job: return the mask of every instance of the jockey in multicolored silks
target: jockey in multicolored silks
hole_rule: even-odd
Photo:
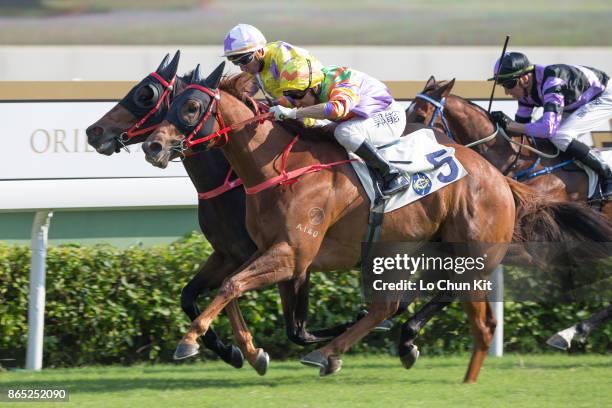
[[[224,56],[243,71],[252,75],[254,80],[252,89],[248,92],[250,96],[254,96],[259,89],[271,105],[277,104],[282,97],[282,93],[279,89],[280,74],[285,64],[294,59],[304,60],[309,59],[314,66],[321,68],[322,64],[305,50],[282,41],[267,43],[263,34],[256,28],[247,24],[238,24],[229,31],[224,40]]]
[[[280,74],[280,89],[288,103],[270,108],[276,120],[291,119],[329,119],[335,127],[334,136],[341,145],[364,160],[368,166],[379,172],[384,181],[383,194],[390,195],[410,186],[410,180],[377,152],[376,146],[381,146],[396,142],[403,133],[406,123],[404,108],[394,100],[386,86],[376,79],[364,73],[346,67],[330,66],[320,69],[308,60],[296,59],[288,63]]]
[[[502,112],[492,112],[491,116],[499,126],[511,132],[520,133],[539,138],[547,138],[562,151],[594,170],[600,177],[603,198],[612,196],[612,171],[608,165],[591,151],[590,147],[576,138],[592,131],[612,118],[612,86],[606,73],[593,68],[575,65],[558,64],[546,66],[532,65],[524,54],[516,52],[509,52],[504,55],[501,62],[497,61],[494,68],[498,81],[505,89],[505,93],[519,102],[514,122]],[[542,118],[532,123],[531,114],[535,106],[543,107],[544,112]]]

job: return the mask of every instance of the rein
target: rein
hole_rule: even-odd
[[[192,84],[185,89],[196,89],[211,96],[212,100],[205,114],[193,130],[181,143],[181,150],[183,151],[197,145],[217,138],[223,136],[225,140],[224,144],[228,144],[229,138],[228,133],[254,122],[259,122],[259,124],[263,124],[265,120],[269,120],[273,115],[269,112],[258,114],[251,118],[245,120],[241,122],[226,126],[221,114],[220,109],[216,109],[221,97],[219,90],[217,89],[213,91],[203,86]],[[213,113],[213,109],[216,120],[220,127],[220,129],[213,133],[204,137],[194,140],[201,128]]]
[[[287,158],[292,148],[299,139],[299,135],[296,135],[286,148],[284,150],[281,156],[281,174],[254,186],[250,187],[245,187],[246,194],[251,195],[256,194],[262,191],[278,185],[285,185],[292,184],[298,181],[299,177],[308,174],[331,168],[335,166],[350,163],[356,159],[347,159],[324,164],[320,163],[311,165],[287,172],[286,169],[286,164]]]
[[[573,162],[572,160],[566,161],[553,166],[542,168],[544,169],[535,172],[535,168],[540,164],[541,158],[553,159],[559,157],[560,151],[556,146],[556,151],[553,155],[541,151],[524,142],[524,135],[521,135],[521,142],[516,142],[509,136],[496,124],[496,130],[490,135],[467,144],[463,146],[470,148],[490,141],[496,138],[499,133],[510,145],[515,145],[519,147],[515,154],[515,157],[511,165],[502,173],[506,175],[516,167],[523,148],[539,156],[529,168],[519,171],[513,178],[518,180],[521,179],[530,179],[544,174],[548,174]],[[451,134],[450,129],[444,116],[444,107],[446,98],[437,101],[429,96],[421,93],[416,95],[415,99],[421,99],[433,105],[435,110],[428,126],[433,127],[436,119],[439,115],[443,125],[450,139],[457,142]]]
[[[196,89],[208,95],[212,98],[206,113],[186,138],[181,141],[180,148],[182,152],[196,145],[222,137],[226,140],[223,146],[229,142],[229,132],[233,131],[255,122],[262,124],[267,120],[271,120],[273,116],[271,112],[257,113],[253,117],[237,123],[226,126],[218,106],[221,96],[218,89],[212,90],[201,85],[191,84],[186,89]],[[287,159],[291,150],[298,140],[300,135],[296,135],[283,151],[281,155],[281,174],[251,187],[244,186],[246,194],[253,195],[277,185],[286,185],[295,183],[303,175],[321,171],[336,166],[349,163],[356,159],[349,159],[328,163],[319,163],[286,172]],[[242,184],[241,179],[228,180],[232,171],[231,167],[223,185],[213,190],[199,194],[199,198],[204,199],[211,198]],[[221,129],[208,135],[194,140],[201,128],[213,114]]]

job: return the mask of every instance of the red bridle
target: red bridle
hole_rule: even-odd
[[[211,102],[208,107],[206,112],[202,118],[189,135],[183,140],[182,144],[184,148],[189,149],[196,145],[221,137],[225,138],[224,145],[229,141],[228,133],[249,124],[257,121],[261,124],[266,120],[271,119],[272,115],[269,113],[257,114],[253,117],[241,122],[226,126],[219,108],[215,109],[220,101],[221,95],[218,89],[212,90],[200,85],[193,84],[188,86],[185,90],[190,89],[197,89],[211,97]],[[213,113],[213,109],[215,112],[215,119],[219,125],[219,129],[213,133],[194,140],[201,128]]]
[[[218,89],[212,90],[199,85],[189,85],[186,89],[192,88],[197,89],[207,94],[212,98],[206,113],[193,130],[181,143],[183,147],[188,149],[195,145],[223,136],[227,144],[229,140],[228,132],[240,128],[250,123],[257,121],[261,124],[266,120],[270,120],[274,116],[269,112],[261,114],[257,114],[253,117],[238,123],[226,127],[219,109],[216,109],[215,114],[216,119],[220,127],[216,132],[193,141],[193,139],[212,114],[213,110],[220,100],[221,95]],[[301,176],[308,174],[317,172],[351,162],[355,159],[342,160],[330,163],[318,163],[287,172],[286,170],[287,158],[292,148],[298,140],[299,136],[297,134],[285,149],[281,155],[281,171],[279,175],[249,188],[245,186],[245,192],[249,195],[256,194],[262,191],[278,185],[286,185],[296,183]],[[230,182],[229,179],[231,172],[231,168],[226,177],[224,185],[214,190],[200,195],[200,198],[207,199],[220,194],[243,183],[240,179],[236,179]]]
[[[173,77],[169,82],[155,72],[149,74],[160,82],[164,88],[164,90],[155,106],[142,118],[127,130],[121,134],[119,138],[121,142],[125,142],[135,137],[156,129],[162,123],[140,129],[141,126],[153,115],[160,109],[162,103],[166,102],[166,105],[169,109],[170,103],[169,98],[175,82],[176,76]]]

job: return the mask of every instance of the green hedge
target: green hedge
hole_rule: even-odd
[[[210,245],[196,233],[168,246],[120,249],[106,245],[90,247],[71,245],[49,248],[47,260],[47,285],[44,362],[48,366],[69,366],[97,363],[131,363],[135,361],[170,361],[175,346],[190,324],[180,307],[180,291],[211,252]],[[0,243],[0,358],[16,358],[21,365],[24,360],[27,337],[27,303],[30,257],[30,250],[26,247]],[[544,340],[555,331],[565,327],[603,307],[602,301],[588,305],[572,304],[539,305],[531,303],[507,303],[505,307],[505,327],[506,351],[537,352],[546,350]],[[358,273],[354,271],[348,273],[314,274],[311,282],[310,327],[323,327],[353,319],[362,306]],[[275,288],[247,293],[240,300],[240,305],[258,346],[264,347],[275,358],[295,357],[305,351],[289,343],[285,335],[280,303]],[[465,316],[460,305],[456,304],[427,326],[418,343],[424,353],[431,355],[468,351],[471,343]],[[371,335],[352,349],[357,352],[396,352],[397,326],[391,333]],[[591,351],[604,352],[612,349],[612,328],[608,326],[592,334],[585,348]],[[213,325],[225,341],[232,341],[229,325],[224,314]],[[204,307],[211,297],[204,297],[200,304]],[[205,353],[203,358],[211,358],[211,353]]]

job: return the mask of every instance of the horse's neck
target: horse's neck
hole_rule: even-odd
[[[182,162],[198,193],[202,193],[213,189],[220,186],[224,181],[229,169],[229,164],[222,153],[217,149],[211,149],[194,154],[185,158]]]
[[[444,112],[447,121],[451,130],[459,142],[464,145],[481,140],[489,136],[495,132],[495,127],[479,108],[473,105],[463,98],[451,94],[447,99]],[[501,137],[495,137],[493,140],[476,145],[474,148],[490,162],[498,168],[503,168],[509,160],[513,158],[516,152],[510,144]]]
[[[222,147],[222,151],[236,173],[242,180],[245,186],[253,186],[278,175],[278,171],[275,167],[275,161],[291,141],[291,136],[279,126],[274,126],[269,122],[260,123],[255,122],[247,125],[242,128],[229,133],[229,142]],[[220,108],[226,125],[240,123],[253,117],[253,113],[241,102],[235,98],[223,93],[221,97]]]

